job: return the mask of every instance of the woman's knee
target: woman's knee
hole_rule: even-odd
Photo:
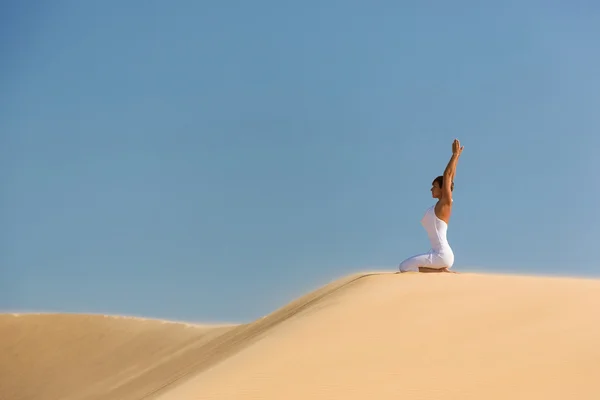
[[[400,272],[418,272],[419,267],[431,264],[430,258],[428,254],[421,254],[409,258],[400,263],[399,268]]]
[[[418,272],[419,270],[419,266],[416,264],[404,261],[398,267],[400,272]]]

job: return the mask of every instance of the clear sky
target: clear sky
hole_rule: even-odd
[[[307,1],[69,1],[45,2],[3,1],[0,6],[0,228],[0,311],[48,311],[122,314],[181,320],[249,322],[332,280],[365,269],[395,269],[404,258],[430,249],[419,219],[432,202],[429,191],[432,179],[442,173],[450,157],[452,140],[457,137],[465,147],[455,179],[454,210],[447,236],[456,253],[455,270],[463,271],[590,276],[600,276],[599,238],[600,104],[600,9],[596,3],[531,1],[491,2]]]

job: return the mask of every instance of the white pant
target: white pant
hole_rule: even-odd
[[[413,256],[403,261],[399,266],[399,270],[402,272],[412,272],[410,271],[418,272],[420,267],[434,268],[438,269],[447,268],[451,268],[454,262],[454,253],[449,249],[441,253],[430,250],[429,252]]]

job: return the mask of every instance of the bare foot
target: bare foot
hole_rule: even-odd
[[[419,272],[426,273],[437,273],[444,272],[440,269],[436,268],[423,267],[419,267]]]
[[[423,267],[419,267],[419,272],[426,273],[457,273],[456,271],[452,271],[448,268],[435,268]]]

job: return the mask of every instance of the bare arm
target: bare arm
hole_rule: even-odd
[[[456,167],[464,146],[461,147],[458,139],[455,139],[453,143],[452,149],[453,153],[451,158],[447,165],[443,175],[444,177],[442,190],[443,194],[442,200],[447,204],[450,204],[452,200],[452,185],[455,175],[456,171]]]

